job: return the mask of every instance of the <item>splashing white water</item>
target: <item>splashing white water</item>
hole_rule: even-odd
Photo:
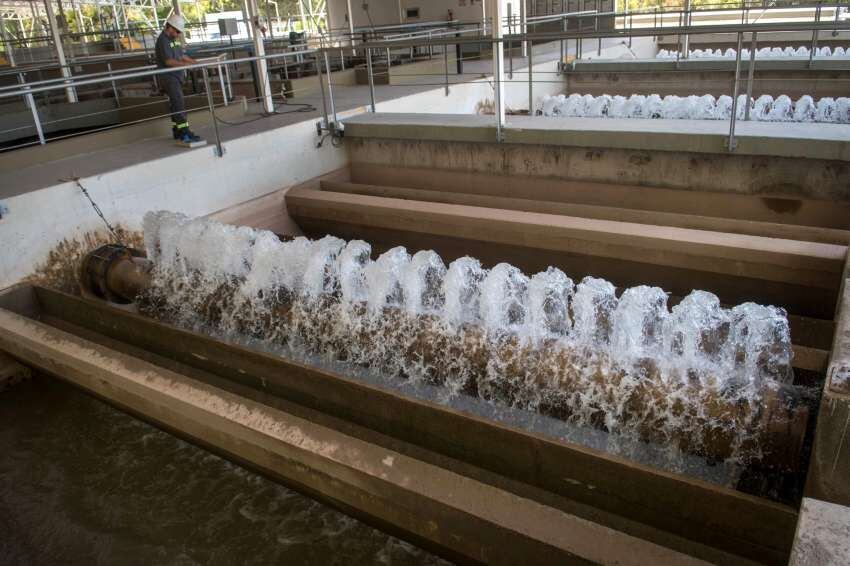
[[[807,46],[800,46],[796,48],[790,46],[785,48],[773,47],[764,47],[756,50],[756,59],[779,58],[789,57],[798,58],[809,58],[811,51]],[[708,49],[697,49],[689,51],[689,58],[694,59],[708,58],[715,59],[735,59],[737,54],[736,49],[730,48],[725,50],[708,48]],[[839,46],[834,49],[828,46],[816,48],[814,57],[823,58],[842,58],[847,56],[845,48]],[[678,51],[674,50],[661,49],[656,55],[656,59],[676,59]],[[750,57],[750,50],[744,47],[741,51],[741,59],[747,61]]]
[[[732,98],[727,95],[722,95],[716,99],[711,95],[681,97],[673,95],[662,97],[654,93],[648,96],[635,94],[628,97],[603,95],[596,97],[589,95],[570,94],[553,96],[545,95],[538,104],[535,114],[550,117],[626,118],[663,119],[728,120],[731,116]],[[750,119],[756,121],[787,121],[826,123],[850,123],[850,97],[840,97],[836,99],[828,97],[821,98],[816,103],[806,94],[794,103],[787,95],[780,95],[775,99],[769,95],[762,95],[758,99],[747,101],[746,95],[742,94],[738,97],[736,116],[744,119],[747,105],[750,109]]]
[[[618,299],[614,285],[603,279],[585,277],[576,287],[567,275],[553,267],[529,277],[507,262],[485,270],[477,260],[465,256],[446,266],[434,251],[418,251],[412,257],[404,247],[393,248],[372,260],[370,244],[356,240],[349,242],[330,236],[314,241],[301,237],[283,243],[273,234],[165,212],[148,213],[144,220],[146,244],[155,267],[153,285],[147,296],[148,312],[185,327],[232,336],[246,336],[284,346],[297,359],[316,356],[365,368],[390,378],[419,380],[445,388],[452,395],[462,392],[503,404],[540,411],[574,423],[663,442],[674,441],[685,450],[698,451],[712,442],[712,455],[740,459],[756,457],[747,439],[759,417],[763,394],[792,381],[790,331],[783,309],[746,303],[726,310],[712,293],[695,290],[670,311],[664,290],[646,285],[625,289]],[[717,447],[718,428],[725,440]]]

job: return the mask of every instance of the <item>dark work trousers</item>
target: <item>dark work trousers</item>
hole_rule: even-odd
[[[185,109],[185,105],[182,87],[182,81],[178,78],[167,74],[161,75],[163,87],[169,99],[169,108],[171,115],[173,126],[179,129],[187,128],[188,124]]]

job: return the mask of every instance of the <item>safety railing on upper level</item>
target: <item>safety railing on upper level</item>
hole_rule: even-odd
[[[482,78],[487,73],[475,72],[473,81],[492,81],[494,97],[493,110],[499,140],[505,124],[504,84],[526,83],[513,77],[520,72],[513,69],[514,47],[524,45],[528,48],[525,60],[528,93],[528,112],[533,115],[535,108],[535,85],[542,82],[561,83],[561,78],[541,81],[537,76],[535,44],[561,42],[561,51],[552,74],[561,73],[567,42],[576,41],[575,56],[581,56],[584,41],[607,39],[624,43],[631,38],[670,35],[731,34],[738,46],[733,79],[731,83],[732,107],[729,122],[728,148],[735,149],[735,126],[738,114],[736,107],[741,86],[742,50],[745,34],[754,50],[759,35],[771,32],[811,32],[815,44],[819,33],[850,30],[850,22],[842,18],[821,18],[822,10],[817,10],[811,21],[770,21],[763,18],[753,22],[734,20],[701,22],[692,18],[698,10],[666,11],[666,15],[679,13],[678,25],[665,24],[623,27],[616,22],[640,13],[583,11],[556,15],[564,24],[553,29],[515,33],[520,27],[511,19],[503,19],[499,31],[477,22],[473,25],[418,30],[365,41],[355,36],[354,45],[325,47],[247,57],[204,61],[184,68],[201,71],[214,131],[217,154],[224,155],[209,73],[217,71],[224,105],[233,96],[227,71],[235,66],[300,58],[309,60],[318,73],[323,115],[320,131],[335,132],[338,124],[331,60],[339,58],[341,68],[345,67],[345,56],[340,50],[353,50],[365,58],[369,90],[369,108],[376,110],[375,78],[389,72],[394,58],[391,52],[416,48],[423,49],[431,57],[438,51],[443,57],[443,68],[438,70],[431,66],[427,73],[421,73],[422,81],[405,83],[424,87],[440,84],[449,94],[451,74],[461,81],[466,80],[460,66],[464,63],[464,46],[485,46],[493,55],[492,79]],[[156,76],[173,70],[145,68],[124,71],[113,71],[0,87],[0,100],[24,96],[30,109],[38,134],[38,144],[46,142],[34,96],[63,89],[112,84],[122,81]],[[457,72],[449,72],[449,49],[454,47]],[[746,91],[752,92],[754,63],[751,59]],[[374,58],[376,53],[386,57],[385,65],[376,71]],[[434,75],[440,75],[440,83],[429,82]],[[588,19],[595,23],[591,26],[580,25]],[[482,60],[482,49],[472,59]],[[831,8],[843,8],[845,4],[831,4]],[[508,69],[504,69],[506,54],[508,59]],[[613,25],[599,25],[604,21]]]

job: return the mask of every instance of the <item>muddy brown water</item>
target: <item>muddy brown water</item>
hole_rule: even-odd
[[[41,375],[0,394],[0,562],[3,566],[49,564],[160,565],[229,564],[332,564],[442,565],[449,564],[420,549],[129,416],[59,381]]]

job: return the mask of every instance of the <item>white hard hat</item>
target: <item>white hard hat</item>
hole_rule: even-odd
[[[182,33],[184,29],[184,20],[182,16],[173,12],[167,19],[166,23]]]

